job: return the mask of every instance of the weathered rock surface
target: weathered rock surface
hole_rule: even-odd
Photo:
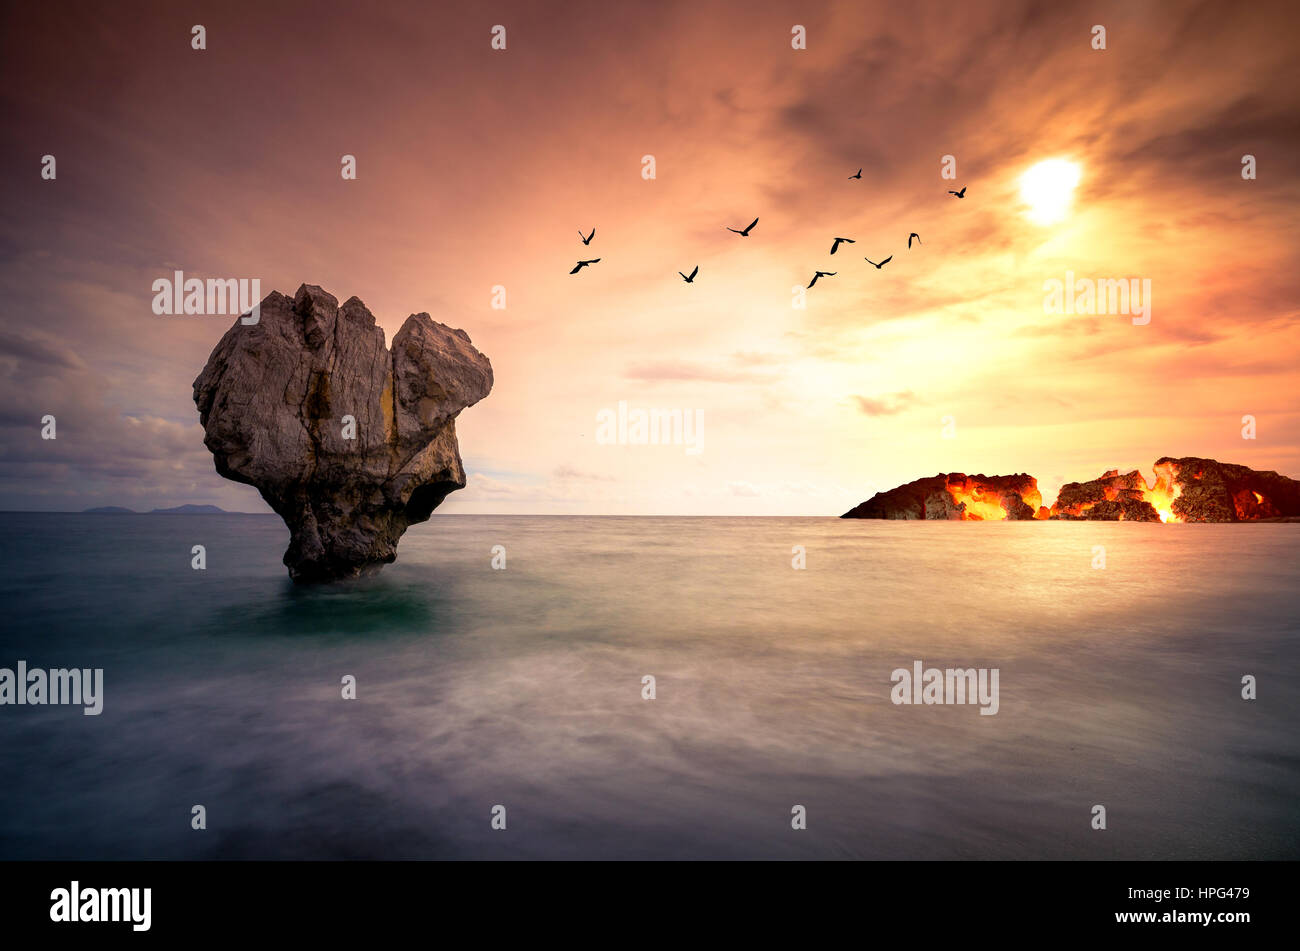
[[[1081,518],[1085,520],[1112,520],[1161,522],[1158,512],[1151,503],[1143,499],[1126,497],[1115,499],[1104,499],[1088,508]]]
[[[876,495],[844,514],[841,518],[864,518],[914,520],[1022,520],[1035,518],[1042,499],[1035,479],[1027,474],[1002,476],[968,475],[961,473],[941,474],[932,477],[922,478]]]
[[[1074,482],[1065,484],[1060,490],[1056,501],[1051,508],[1051,518],[1063,520],[1111,520],[1160,521],[1159,513],[1147,499],[1149,492],[1145,480],[1137,469],[1121,475],[1117,470],[1109,470],[1097,479],[1082,483]]]
[[[1155,463],[1156,472],[1169,471],[1178,490],[1171,506],[1174,514],[1183,521],[1194,522],[1217,521],[1243,521],[1300,516],[1300,482],[1273,471],[1258,471],[1245,466],[1196,457],[1163,457]]]
[[[254,486],[288,525],[292,538],[283,560],[295,582],[326,581],[353,576],[395,560],[398,540],[409,525],[424,521],[449,493],[467,485],[454,428],[455,416],[487,395],[494,381],[490,361],[474,348],[467,333],[433,321],[427,312],[409,316],[387,350],[383,331],[358,297],[342,304],[318,286],[303,284],[292,299],[274,291],[261,302],[259,322],[247,326],[237,320],[215,348],[194,384],[194,397],[217,470],[224,477]]]

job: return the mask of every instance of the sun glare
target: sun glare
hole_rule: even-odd
[[[1075,187],[1080,179],[1080,169],[1076,163],[1063,159],[1048,159],[1033,165],[1021,176],[1020,185],[1021,197],[1029,207],[1029,219],[1039,224],[1049,224],[1063,220],[1069,211]]]

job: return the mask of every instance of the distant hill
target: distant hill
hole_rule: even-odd
[[[146,514],[232,514],[214,505],[198,504],[184,504],[179,506],[167,508],[155,508]],[[119,506],[104,506],[85,509],[82,514],[141,514],[132,509]]]

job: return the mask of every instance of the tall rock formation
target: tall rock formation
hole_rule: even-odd
[[[254,486],[288,525],[292,538],[283,560],[295,582],[315,582],[350,577],[394,560],[398,541],[408,526],[425,520],[450,492],[467,485],[453,422],[460,411],[486,397],[494,382],[490,363],[464,332],[433,321],[427,312],[409,316],[387,350],[383,331],[357,296],[342,304],[318,286],[303,284],[292,299],[274,291],[261,302],[259,322],[247,326],[238,320],[218,343],[194,384],[194,397],[217,470],[224,477]]]

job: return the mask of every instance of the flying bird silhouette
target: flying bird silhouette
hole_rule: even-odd
[[[862,169],[860,168],[856,174],[848,177],[850,179],[862,179]]]
[[[591,260],[579,260],[573,269],[568,273],[573,274],[577,274],[582,268],[598,262],[602,259],[593,259]]]
[[[835,236],[833,245],[829,254],[835,254],[838,248],[841,243],[855,243],[854,239],[849,239]]]
[[[584,237],[581,231],[578,232],[581,240],[584,245],[589,245],[591,241],[594,237],[595,232],[595,228],[593,228],[590,235]]]
[[[963,186],[960,191],[955,191],[949,190],[949,194],[953,195],[960,199],[965,197],[967,186]]]
[[[827,276],[834,276],[838,272],[830,272],[816,271],[815,276],[807,287],[810,288],[814,286],[819,278]]]
[[[910,233],[908,240],[908,247],[910,250],[912,243],[912,239],[915,238],[918,244],[922,243],[917,233]]]
[[[749,233],[758,222],[759,218],[755,218],[744,230],[739,230],[727,227],[726,229],[742,236],[748,237]]]
[[[882,269],[885,264],[889,263],[892,259],[892,255],[887,257],[878,263],[870,261],[867,257],[863,259],[878,269]]]
[[[689,277],[682,272],[678,272],[683,278],[686,283],[693,283],[695,277],[698,273],[699,267],[697,264]]]

